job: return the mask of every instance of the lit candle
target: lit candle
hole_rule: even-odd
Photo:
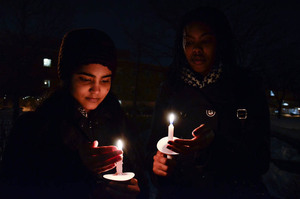
[[[169,140],[173,141],[174,131],[174,127],[173,123],[175,118],[175,116],[172,112],[169,116],[170,125],[168,127],[168,140]]]
[[[123,154],[122,156],[122,160],[118,161],[116,164],[116,174],[119,175],[123,173]],[[121,140],[118,140],[117,144],[117,148],[120,150],[122,150],[123,144]]]

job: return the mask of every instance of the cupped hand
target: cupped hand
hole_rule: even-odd
[[[131,180],[121,182],[117,181],[111,181],[109,182],[107,188],[106,186],[106,191],[109,193],[112,198],[114,198],[119,199],[117,198],[131,199],[136,198],[136,197],[140,191],[139,184],[138,186],[138,181],[136,178],[132,178]]]
[[[212,129],[206,128],[204,124],[201,125],[195,129],[194,129],[192,133],[193,137],[192,139],[176,139],[173,141],[169,141],[168,144],[167,148],[175,152],[182,154],[187,154],[203,149],[207,148],[212,142],[214,139],[215,135]]]
[[[176,161],[173,159],[167,159],[166,155],[159,151],[157,151],[156,155],[153,156],[153,171],[156,175],[161,176],[167,176],[171,175],[173,171],[176,164]]]
[[[92,143],[81,143],[79,149],[79,151],[80,157],[83,163],[89,170],[95,174],[99,174],[105,172],[114,168],[115,167],[115,163],[121,160],[122,159],[121,154],[124,153],[120,150],[118,150],[116,146],[102,146],[98,147],[98,143],[99,142],[95,141]]]

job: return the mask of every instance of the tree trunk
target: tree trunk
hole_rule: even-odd
[[[19,97],[20,96],[17,95],[13,96],[13,109],[12,122],[14,123],[17,119],[20,113],[20,110]]]
[[[282,101],[281,99],[278,105],[278,109],[276,110],[278,110],[277,117],[279,120],[281,118],[282,112]]]
[[[140,71],[140,67],[141,61],[140,63],[141,51],[139,47],[138,48],[137,61],[136,65],[135,78],[134,93],[133,100],[133,111],[132,115],[134,119],[137,115],[138,111],[137,103],[138,93],[138,83]]]

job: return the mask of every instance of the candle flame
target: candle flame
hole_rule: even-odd
[[[173,124],[175,117],[175,116],[172,112],[169,116],[170,125],[171,124]]]
[[[121,140],[118,140],[117,143],[117,148],[120,150],[122,150],[123,144]]]

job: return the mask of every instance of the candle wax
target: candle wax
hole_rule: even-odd
[[[123,173],[123,160],[120,160],[120,161],[116,163],[116,174],[118,175]]]
[[[118,161],[116,164],[116,174],[119,175],[123,173],[123,154],[122,156],[122,160]],[[118,149],[121,150],[122,150],[123,144],[121,140],[118,140],[117,145]]]
[[[172,124],[171,123],[168,127],[168,140],[169,140],[173,141],[174,131],[174,125]]]

